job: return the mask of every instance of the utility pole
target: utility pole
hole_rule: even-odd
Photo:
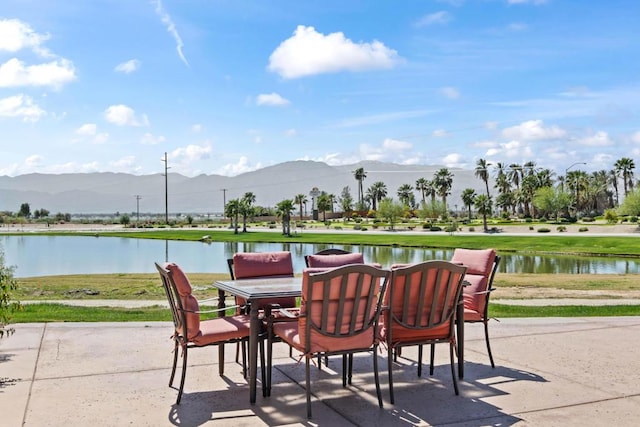
[[[136,216],[137,220],[136,221],[136,227],[140,226],[139,225],[139,202],[141,198],[141,196],[140,195],[136,195],[136,205],[137,203]]]
[[[164,159],[160,160],[163,161],[165,165],[164,166],[165,172],[163,175],[165,178],[165,223],[167,224],[169,223],[168,218],[168,168],[169,170],[166,151],[164,154]]]
[[[226,188],[222,188],[224,189],[219,190],[223,192],[223,204],[222,217],[223,219],[227,216],[225,216],[226,206],[226,193],[227,189]]]

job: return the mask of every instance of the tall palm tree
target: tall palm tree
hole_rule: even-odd
[[[475,198],[477,195],[474,189],[470,188],[467,188],[462,191],[461,196],[463,203],[468,209],[468,218],[470,222],[471,220],[471,208],[474,203]]]
[[[486,195],[490,198],[489,186],[488,182],[489,178],[489,171],[488,169],[491,164],[486,161],[486,160],[481,158],[477,160],[476,165],[475,172],[475,176],[480,179],[485,183],[486,191]]]
[[[234,229],[234,234],[238,234],[238,228],[239,216],[241,208],[241,201],[238,199],[234,199],[229,201],[225,207],[225,216],[231,218],[232,222],[232,225]]]
[[[282,219],[282,229],[283,235],[291,236],[291,230],[290,226],[291,220],[291,214],[294,210],[294,201],[290,199],[286,199],[276,204],[276,215]]]
[[[453,180],[453,174],[446,168],[441,168],[435,173],[433,181],[439,195],[441,196],[443,205],[443,209],[447,210],[447,205],[446,201],[451,189]]]
[[[240,207],[240,212],[243,218],[243,232],[247,232],[246,224],[247,224],[247,216],[253,216],[253,205],[256,200],[256,196],[251,192],[246,192],[243,196],[241,200]]]
[[[358,201],[360,206],[357,208],[362,209],[363,201],[363,182],[366,177],[367,176],[365,170],[361,167],[356,169],[353,173],[354,173],[354,176],[358,183]]]
[[[296,195],[294,199],[294,203],[299,206],[299,218],[301,222],[303,218],[303,205],[305,205],[306,204],[308,200],[305,194],[301,193]]]
[[[615,168],[619,173],[623,180],[625,198],[627,195],[628,191],[633,189],[633,169],[635,169],[635,165],[633,159],[627,158],[621,158],[616,161],[614,165]]]
[[[421,192],[422,204],[424,205],[426,201],[425,198],[428,189],[430,185],[430,181],[425,178],[420,178],[416,180],[415,187],[416,190]]]
[[[615,199],[614,200],[615,206],[619,206],[619,191],[618,184],[619,176],[619,172],[614,166],[614,169],[610,170],[608,173],[608,182],[612,187],[614,191],[614,195]]]
[[[483,228],[485,232],[488,232],[487,221],[487,216],[491,214],[492,206],[492,202],[490,197],[481,194],[475,197],[474,204],[477,211],[482,215],[483,221]]]
[[[380,201],[387,196],[387,188],[385,183],[381,181],[374,182],[369,188],[368,193],[371,198],[373,210],[377,210],[377,206]]]
[[[403,184],[398,188],[397,193],[399,201],[405,205],[406,206],[411,207],[411,203],[413,198],[413,187],[409,184]]]

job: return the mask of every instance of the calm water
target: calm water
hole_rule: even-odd
[[[227,273],[226,259],[231,257],[236,252],[257,252],[287,250],[292,252],[295,272],[301,272],[304,267],[304,256],[325,248],[329,245],[300,244],[215,242],[211,243],[105,237],[62,236],[0,236],[0,244],[4,251],[6,265],[15,266],[15,277],[29,277],[53,275],[109,273],[155,273],[154,262],[173,261],[181,265],[186,271],[197,272]],[[503,254],[500,272],[608,274],[638,273],[640,269],[640,258],[579,257],[571,256],[539,256]],[[333,245],[347,250],[362,252],[367,262],[378,262],[387,267],[394,263],[411,263],[431,259],[451,259],[453,250],[439,250],[367,246]]]

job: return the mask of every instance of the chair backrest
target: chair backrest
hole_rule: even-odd
[[[241,252],[235,253],[231,259],[228,259],[229,272],[232,280],[236,280],[266,277],[294,277],[294,272],[291,252],[287,251],[276,251],[274,252]],[[261,301],[260,308],[262,308],[268,304],[275,303],[279,304],[283,307],[295,307],[296,303],[296,297],[278,298]],[[242,305],[246,303],[243,298],[236,298],[236,303]]]
[[[383,319],[385,331],[384,335],[389,343],[402,342],[406,343],[423,341],[428,338],[437,339],[446,339],[453,336],[456,307],[462,290],[466,267],[448,261],[432,260],[393,268],[384,301],[385,309]]]
[[[303,271],[303,281],[299,322],[300,342],[305,348],[305,353],[357,350],[370,348],[375,343],[377,325],[383,293],[388,279],[389,271],[365,264],[351,264],[320,272]]]
[[[163,288],[167,297],[169,305],[171,311],[176,332],[187,341],[191,341],[201,334],[200,325],[199,304],[197,300],[192,294],[192,288],[188,278],[181,268],[176,263],[165,263],[161,265],[154,263],[161,277]]]
[[[307,267],[312,268],[329,268],[352,264],[364,264],[364,257],[362,253],[344,251],[339,249],[327,249],[329,250],[321,251],[315,254],[305,256],[305,262]]]
[[[461,264],[467,267],[467,272],[464,280],[470,284],[463,289],[465,308],[479,313],[485,313],[489,295],[488,290],[491,286],[495,275],[500,258],[494,249],[468,249],[456,248],[451,261],[458,264]]]

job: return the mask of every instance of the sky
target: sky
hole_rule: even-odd
[[[192,177],[202,174],[236,175],[287,161],[310,160],[346,166],[366,159],[410,165],[441,165],[451,168],[474,169],[478,159],[509,165],[531,162],[564,176],[567,170],[610,170],[619,158],[640,156],[640,3],[636,0],[329,0],[317,1],[281,0],[0,0],[0,175],[11,176],[33,173],[123,172],[139,175],[164,173],[165,161],[169,171]]]

